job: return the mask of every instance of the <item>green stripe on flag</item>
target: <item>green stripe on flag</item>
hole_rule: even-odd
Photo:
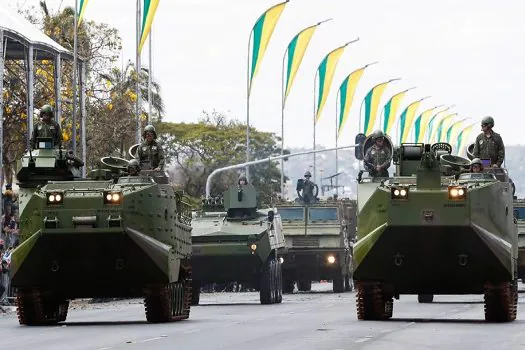
[[[385,106],[384,109],[384,113],[383,111],[384,117],[383,128],[382,128],[384,133],[386,133],[386,131],[390,118],[392,103],[392,97]]]
[[[143,18],[142,22],[141,31],[141,37],[142,37],[144,33],[145,27],[146,22],[150,7],[151,3],[151,0],[144,0]]]
[[[406,116],[408,111],[408,106],[402,113],[400,116],[400,120],[399,137],[399,144],[403,143],[402,142],[403,136],[406,120]]]
[[[365,116],[363,134],[368,129],[368,125],[370,121],[371,113],[371,105],[374,89],[371,89],[365,98]]]
[[[261,41],[262,34],[264,23],[265,18],[265,14],[263,14],[257,22],[254,27],[253,32],[253,39],[252,60],[251,73],[250,77],[250,81],[252,80],[255,72],[256,64],[259,58],[259,52]]]
[[[319,91],[318,95],[317,112],[319,111],[320,106],[321,102],[324,92],[324,84],[326,76],[326,71],[327,67],[328,55],[323,61],[319,67],[318,71],[319,73]]]
[[[344,81],[340,88],[340,107],[339,120],[338,129],[340,132],[339,128],[341,127],[343,120],[346,103],[348,86],[350,76],[348,76]]]
[[[414,141],[417,142],[418,142],[419,137],[421,130],[421,126],[422,114],[417,117],[415,122],[414,125],[415,133],[415,137]]]
[[[292,69],[292,66],[298,39],[299,38],[299,34],[298,33],[290,43],[288,47],[288,51],[287,53],[288,59],[287,68],[286,87],[288,87],[290,77]]]

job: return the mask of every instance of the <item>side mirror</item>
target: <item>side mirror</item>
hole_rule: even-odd
[[[274,218],[274,214],[275,215],[273,210],[269,210],[271,211],[268,211],[268,220],[269,222],[273,222]]]
[[[364,143],[366,139],[366,135],[362,133],[360,133],[356,135],[355,140],[355,144],[358,145],[355,149],[355,158],[359,160],[363,160],[363,149]]]

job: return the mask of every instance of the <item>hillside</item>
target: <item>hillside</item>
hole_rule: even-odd
[[[512,179],[516,186],[516,195],[521,198],[525,196],[525,146],[506,146],[506,166]],[[339,177],[339,185],[349,186],[344,196],[356,197],[356,179],[358,171],[358,163],[355,158],[353,150],[342,150],[338,152],[339,154],[339,171],[343,173]],[[301,178],[306,170],[313,172],[311,165],[313,165],[313,155],[291,157],[285,164],[285,174],[291,178],[292,182],[288,184],[288,188],[295,192],[295,184],[298,178]],[[329,151],[325,153],[317,153],[316,158],[317,177],[316,181],[320,188],[322,184],[326,185],[331,182],[326,179],[322,180],[320,179],[336,173],[335,158],[335,151]],[[308,149],[299,148],[290,148],[291,153],[306,151]],[[389,169],[392,173],[393,166]],[[333,182],[335,186],[335,179]],[[340,195],[342,190],[340,189]]]

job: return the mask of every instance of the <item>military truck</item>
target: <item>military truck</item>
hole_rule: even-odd
[[[359,320],[378,320],[392,318],[394,298],[399,299],[401,294],[417,294],[421,302],[432,302],[434,294],[483,294],[485,320],[491,322],[507,322],[515,320],[517,315],[517,231],[513,216],[513,200],[511,183],[506,169],[488,167],[481,173],[468,173],[470,160],[451,154],[452,148],[447,142],[434,144],[404,143],[395,149],[393,158],[396,169],[394,176],[387,178],[360,177],[358,184],[358,221],[357,240],[354,246],[354,279],[357,291],[357,315]],[[366,137],[362,150],[366,152],[373,142]]]
[[[312,281],[333,280],[333,291],[339,293],[353,290],[352,269],[352,247],[356,231],[356,204],[354,200],[346,199],[336,199],[320,200],[305,204],[298,200],[291,202],[281,202],[276,205],[277,211],[280,214],[288,253],[284,256],[283,269],[283,293],[293,293],[296,280],[299,291],[310,291]]]
[[[285,244],[280,217],[274,208],[261,209],[257,208],[256,190],[252,184],[232,186],[224,192],[222,197],[210,198],[203,202],[202,210],[194,217],[193,222],[192,242],[193,246],[192,262],[193,270],[193,293],[192,305],[199,304],[199,296],[200,286],[215,283],[225,283],[236,281],[245,285],[249,285],[259,290],[261,304],[282,303],[282,257],[285,252]]]
[[[28,151],[17,164],[17,179],[19,187],[20,233],[21,244],[13,251],[11,259],[11,281],[16,290],[16,303],[19,323],[30,325],[52,324],[66,320],[70,299],[81,298],[143,297],[148,322],[164,322],[188,319],[190,310],[192,272],[191,263],[191,207],[185,203],[183,194],[174,190],[164,172],[141,172],[139,176],[126,176],[128,160],[114,157],[102,157],[99,169],[92,170],[86,179],[75,177],[65,151],[55,148],[51,139],[37,139],[37,149]]]

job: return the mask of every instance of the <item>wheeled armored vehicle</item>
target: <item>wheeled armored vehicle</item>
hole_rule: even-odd
[[[191,207],[185,203],[183,194],[174,190],[163,172],[141,172],[139,176],[126,176],[128,160],[120,158],[103,157],[99,168],[92,171],[87,179],[75,177],[65,153],[60,149],[55,149],[51,139],[39,139],[36,149],[25,154],[18,164],[17,179],[20,190],[19,200],[21,244],[12,252],[11,273],[12,286],[16,288],[16,305],[20,324],[35,325],[56,323],[66,320],[69,301],[76,298],[143,297],[148,322],[166,322],[189,318],[191,294]]]
[[[417,294],[421,302],[431,302],[435,294],[484,294],[484,306],[485,320],[493,322],[506,322],[515,320],[517,312],[517,258],[518,250],[517,229],[513,217],[513,201],[512,186],[506,169],[487,167],[480,173],[470,173],[468,169],[470,163],[468,159],[452,155],[452,147],[447,143],[424,144],[414,143],[404,143],[395,149],[393,159],[396,169],[394,176],[387,178],[360,177],[358,184],[358,218],[357,241],[354,247],[354,280],[357,291],[357,317],[362,320],[374,320],[391,318],[393,313],[393,298],[399,299],[401,294]],[[363,154],[372,144],[367,137],[362,144]]]

